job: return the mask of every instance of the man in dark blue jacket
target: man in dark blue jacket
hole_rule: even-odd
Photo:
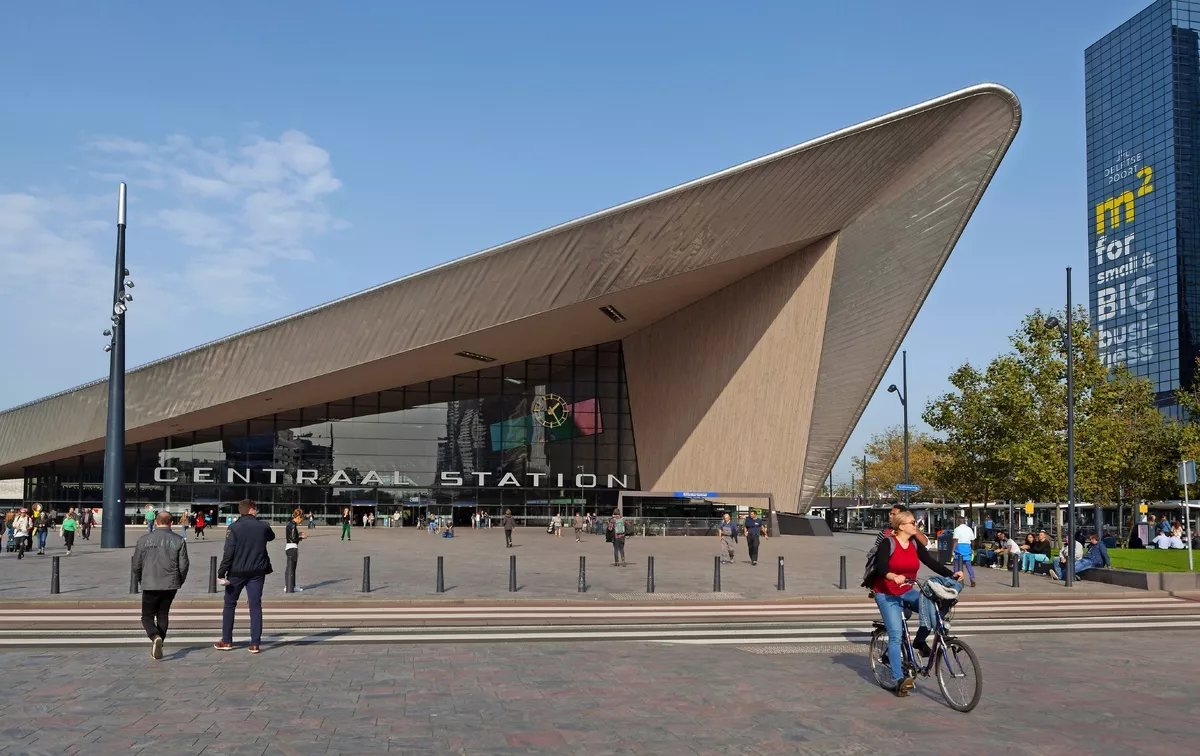
[[[231,650],[234,619],[238,601],[243,589],[248,593],[250,614],[250,653],[257,654],[261,651],[262,611],[261,602],[265,579],[272,571],[266,544],[274,539],[275,535],[269,524],[257,519],[257,503],[247,499],[238,503],[239,519],[230,525],[224,546],[223,558],[217,573],[218,580],[225,585],[224,596],[222,639],[213,646],[219,650]]]

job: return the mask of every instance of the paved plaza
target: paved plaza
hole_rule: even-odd
[[[355,528],[350,541],[340,541],[340,528],[318,526],[301,546],[298,583],[305,592],[287,597],[283,592],[284,545],[281,525],[269,550],[276,573],[267,581],[270,600],[436,599],[436,557],[444,556],[446,600],[473,599],[608,600],[627,599],[646,592],[647,556],[655,556],[655,591],[695,598],[712,595],[714,558],[718,550],[716,537],[629,537],[626,567],[612,567],[612,549],[602,535],[589,535],[579,544],[569,532],[560,539],[534,528],[516,530],[513,549],[505,549],[503,531],[459,529],[457,538],[445,539],[412,529]],[[786,536],[764,540],[758,566],[749,564],[744,538],[738,545],[737,563],[722,567],[722,598],[770,599],[803,596],[863,596],[858,586],[872,535],[838,534],[829,538]],[[28,555],[19,562],[13,553],[0,554],[0,599],[51,599],[65,602],[129,598],[129,561],[135,541],[145,530],[130,528],[124,550],[100,550],[98,532],[61,561],[61,594],[50,597],[52,555],[66,555],[59,535],[51,534],[46,556]],[[221,553],[225,530],[213,527],[204,541],[188,533],[192,571],[180,599],[215,600],[220,596],[207,593],[210,557]],[[1067,594],[1062,584],[1042,576],[1023,576],[1020,589],[1012,589],[1010,572],[977,567],[979,594]],[[1071,592],[1113,596],[1125,589],[1079,580]],[[371,556],[371,594],[361,593],[363,556]],[[517,556],[517,593],[508,592],[509,557]],[[777,557],[785,557],[786,591],[776,590]],[[587,593],[578,593],[579,556],[586,556]],[[839,556],[846,556],[848,591],[839,590]]]
[[[1195,751],[1200,708],[1200,634],[1076,634],[1006,635],[975,641],[984,673],[985,693],[978,710],[964,716],[945,707],[932,680],[919,680],[914,696],[900,700],[874,686],[862,645],[757,648],[757,654],[739,647],[656,643],[273,646],[257,657],[202,648],[170,650],[162,663],[148,660],[147,648],[0,653],[5,684],[0,694],[0,755],[125,753],[284,756],[303,754],[630,754],[726,756],[730,754],[959,754],[978,751],[1035,756],[1179,754]]]

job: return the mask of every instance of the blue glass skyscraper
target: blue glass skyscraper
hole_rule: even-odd
[[[1088,201],[1090,313],[1098,334],[1101,358],[1111,367],[1122,364],[1153,381],[1160,407],[1175,413],[1174,390],[1192,384],[1200,339],[1200,206],[1197,190],[1197,161],[1200,157],[1200,64],[1200,3],[1192,0],[1158,0],[1085,50]]]

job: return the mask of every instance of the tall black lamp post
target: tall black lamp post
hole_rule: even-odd
[[[1074,462],[1074,418],[1072,304],[1071,267],[1066,269],[1066,321],[1065,328],[1054,316],[1046,320],[1047,327],[1054,329],[1061,329],[1066,354],[1067,370],[1067,419],[1067,491],[1068,495],[1067,556],[1068,563],[1064,582],[1067,587],[1073,586],[1075,575],[1075,517]]]
[[[907,405],[907,382],[906,349],[902,354],[902,390],[893,384],[888,387],[888,392],[897,394],[902,405],[903,415],[903,426],[904,482],[907,487],[910,483],[909,472],[909,435]],[[904,495],[906,507],[910,502],[910,491],[906,489]]]
[[[103,333],[111,339],[104,349],[110,356],[110,371],[108,383],[108,407],[105,445],[103,502],[101,530],[101,548],[125,548],[124,459],[125,431],[125,312],[133,297],[127,290],[134,287],[133,282],[126,279],[130,272],[125,268],[125,242],[127,186],[121,182],[119,189],[116,256],[113,300],[111,314],[112,326]]]

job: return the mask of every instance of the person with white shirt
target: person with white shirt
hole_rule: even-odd
[[[1169,534],[1159,532],[1152,541],[1154,547],[1158,549],[1167,549],[1171,548],[1171,538]]]
[[[1020,546],[1004,531],[997,531],[998,548],[994,550],[996,561],[992,566],[993,568],[1006,569],[1011,569],[1014,562],[1019,561],[1021,552]]]
[[[1174,549],[1185,549],[1186,547],[1181,537],[1175,535],[1171,535],[1169,539],[1169,548]]]
[[[975,532],[967,522],[965,518],[959,518],[959,525],[953,530],[953,538],[954,568],[956,572],[961,572],[964,564],[970,579],[970,586],[975,587],[975,576],[972,563],[973,543],[976,537]]]

